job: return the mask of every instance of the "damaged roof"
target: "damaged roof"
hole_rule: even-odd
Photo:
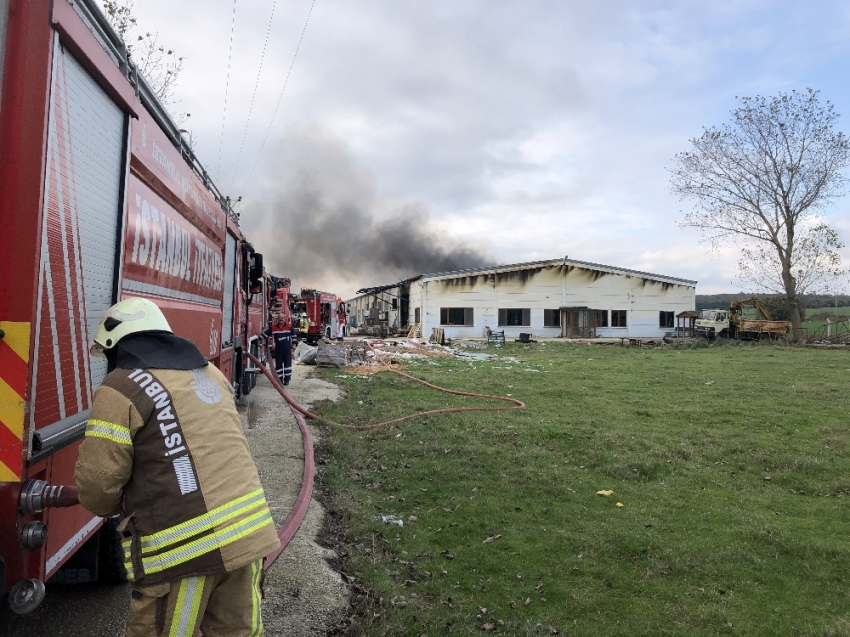
[[[630,276],[635,276],[666,283],[671,283],[679,285],[696,286],[697,281],[617,267],[565,258],[549,260],[476,268],[453,271],[424,274],[421,278],[426,281],[455,278],[472,274],[478,274],[501,273],[529,269],[565,265],[583,269],[593,270],[615,274]]]
[[[356,294],[358,295],[373,294],[385,291],[389,289],[400,287],[407,283],[420,279],[424,275],[417,275],[391,284],[369,287],[364,288],[357,290]]]

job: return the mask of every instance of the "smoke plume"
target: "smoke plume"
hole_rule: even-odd
[[[358,164],[339,140],[312,127],[291,133],[277,154],[270,194],[244,208],[242,225],[249,239],[264,256],[266,267],[272,274],[291,277],[295,287],[315,287],[350,297],[360,287],[392,283],[414,275],[492,265],[495,261],[477,248],[460,243],[437,231],[425,206],[380,195],[374,176]]]

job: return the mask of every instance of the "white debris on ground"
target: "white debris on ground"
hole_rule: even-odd
[[[343,342],[330,342],[320,341],[317,348],[309,348],[301,343],[296,350],[296,362],[306,364],[317,364],[321,366],[335,366],[339,368],[376,367],[384,364],[398,364],[406,361],[423,359],[460,358],[477,361],[506,360],[510,358],[484,352],[466,351],[467,348],[482,349],[483,345],[478,343],[464,342],[449,346],[430,342],[426,339],[414,338],[404,339],[369,339],[347,340]]]
[[[306,342],[302,341],[298,343],[298,344],[293,354],[294,361],[298,364],[315,364],[315,360],[318,352],[318,347],[309,346]]]
[[[511,356],[499,355],[478,350],[486,348],[486,344],[473,341],[455,341],[448,345],[435,344],[424,338],[393,338],[383,339],[361,338],[342,341],[328,341],[320,340],[316,348],[301,342],[296,349],[294,357],[296,364],[318,365],[320,367],[335,367],[350,375],[363,376],[378,372],[384,364],[396,365],[415,360],[420,360],[431,365],[440,365],[440,359],[466,360],[471,366],[480,363],[498,364],[493,369],[512,369],[512,365],[528,365]],[[545,371],[536,369],[524,369],[531,372]]]

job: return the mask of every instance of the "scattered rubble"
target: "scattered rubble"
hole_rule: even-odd
[[[376,340],[363,338],[358,340],[330,341],[320,340],[316,348],[300,342],[294,353],[295,362],[301,364],[314,364],[320,367],[336,367],[350,374],[362,375],[379,370],[382,365],[379,356],[387,364],[402,364],[406,361],[418,359],[431,359],[452,357],[466,359],[471,362],[492,361],[496,360],[514,362],[513,357],[500,357],[494,354],[477,351],[466,351],[484,349],[486,345],[473,341],[455,341],[451,346],[438,344],[423,338],[384,339]]]

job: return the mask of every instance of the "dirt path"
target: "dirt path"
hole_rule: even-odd
[[[293,539],[266,574],[265,585],[264,621],[266,636],[307,636],[324,635],[340,622],[348,605],[349,590],[327,561],[336,556],[332,550],[323,548],[316,543],[325,515],[323,507],[314,499],[311,503],[304,521]],[[261,378],[240,412],[252,452],[277,526],[281,525],[294,504],[301,485],[303,466],[303,448],[299,428],[287,405],[265,378]],[[296,401],[308,408],[320,400],[339,400],[341,391],[334,385],[310,376],[315,368],[294,365],[290,394]],[[321,433],[311,426],[314,443],[319,440]]]

